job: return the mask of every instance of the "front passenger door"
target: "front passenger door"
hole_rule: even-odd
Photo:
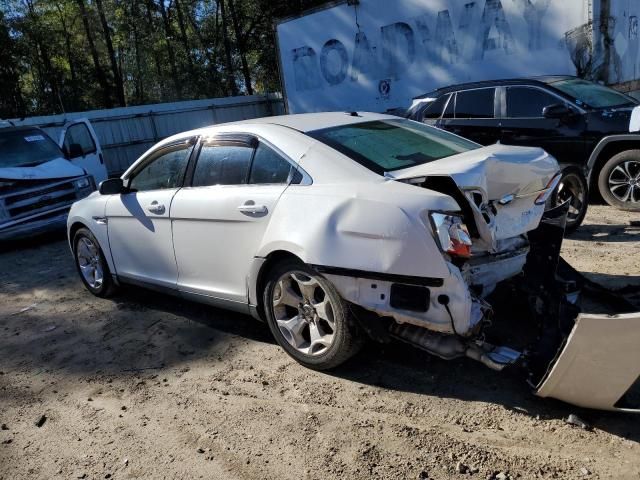
[[[154,153],[124,180],[130,192],[112,196],[107,202],[106,211],[110,248],[118,276],[128,280],[170,288],[176,288],[177,270],[173,249],[171,220],[169,215],[172,201],[178,190],[182,187],[191,151],[193,147],[192,142],[182,141],[176,144],[162,147]]]
[[[544,107],[564,102],[560,98],[536,87],[520,86],[508,86],[506,90],[506,115],[501,120],[501,143],[509,145],[541,147],[556,158],[558,162],[566,164],[575,163],[583,163],[586,152],[586,142],[582,134],[586,128],[584,116],[577,113],[569,118],[563,119],[544,118],[543,113]]]

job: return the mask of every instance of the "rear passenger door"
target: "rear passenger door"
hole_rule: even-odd
[[[538,87],[526,86],[509,86],[504,89],[505,100],[501,125],[501,144],[539,147],[544,149],[562,163],[583,163],[586,150],[586,143],[582,134],[586,128],[584,116],[578,114],[565,119],[557,119],[545,118],[542,112],[545,107],[556,104],[567,103],[561,98]]]
[[[488,145],[496,143],[500,137],[500,132],[498,122],[499,101],[496,97],[496,87],[490,87],[459,91],[452,95],[440,122],[441,128],[476,142],[482,145]]]
[[[173,226],[173,240],[178,270],[178,288],[184,292],[218,299],[237,304],[239,308],[248,303],[247,276],[252,261],[259,247],[273,211],[279,199],[296,172],[294,165],[273,147],[252,137],[238,135],[231,137],[219,137],[202,142],[197,160],[190,174],[190,185],[180,190],[174,198],[171,208],[171,215]]]

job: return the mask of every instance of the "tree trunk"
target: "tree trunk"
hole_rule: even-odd
[[[235,80],[232,59],[231,46],[228,33],[227,22],[227,18],[225,10],[225,0],[219,0],[221,17],[222,17],[222,31],[225,54],[227,83],[228,94],[235,96],[237,96],[239,92]]]
[[[184,17],[182,10],[181,5],[179,0],[175,0],[175,7],[178,19],[178,23],[181,35],[181,38],[187,59],[190,74],[193,75],[194,73],[194,64],[193,57],[190,45],[188,39]]]
[[[69,27],[66,22],[64,14],[59,4],[56,4],[63,32],[65,44],[65,51],[69,65],[69,70],[71,79],[71,83],[70,87],[72,92],[77,92],[77,76],[75,64],[75,58],[74,58],[71,46],[71,38],[69,32]],[[80,108],[76,97],[72,96],[69,107],[73,110],[77,110]]]
[[[161,100],[166,100],[167,96],[164,76],[162,70],[162,64],[160,55],[156,48],[151,48],[153,54],[156,71],[156,74]],[[149,31],[152,39],[155,33],[155,27],[153,15],[153,11],[155,8],[155,3],[151,0],[146,0],[146,15]]]
[[[217,57],[208,49],[209,45],[218,45],[218,32],[219,4],[216,4],[215,24],[216,26],[215,32],[213,40],[207,41],[203,36],[200,28],[193,17],[187,11],[187,19],[188,19],[193,31],[197,38],[203,53],[208,63],[208,71],[206,87],[206,95],[215,97],[224,95],[224,93],[220,87],[220,83],[219,79],[220,75],[217,66]]]
[[[140,39],[136,22],[140,17],[139,2],[131,2],[131,8],[130,23],[129,27],[133,33],[135,58],[136,64],[136,72],[134,84],[134,96],[136,104],[144,104],[144,84],[142,80],[142,60],[140,48]]]
[[[117,99],[120,106],[126,106],[126,103],[124,91],[123,80],[119,70],[113,46],[109,26],[104,11],[102,0],[95,0],[103,32],[104,38],[108,53],[115,85]]]
[[[99,83],[103,93],[104,103],[104,108],[112,108],[112,102],[110,92],[110,88],[104,71],[100,63],[98,54],[89,22],[88,13],[85,4],[85,0],[75,0],[79,8],[84,27],[91,56],[94,64],[95,72],[98,83]]]
[[[229,0],[229,9],[230,11],[236,39],[236,45],[240,56],[246,91],[248,95],[253,95],[253,90],[251,80],[251,75],[246,56],[246,45],[245,38],[241,31],[236,12],[235,5],[233,0]]]
[[[181,83],[178,74],[176,63],[175,53],[171,42],[173,37],[173,33],[168,15],[168,12],[164,4],[164,0],[159,0],[159,9],[163,20],[163,24],[165,32],[166,49],[168,55],[174,83],[176,96],[177,100],[182,98],[182,92]]]

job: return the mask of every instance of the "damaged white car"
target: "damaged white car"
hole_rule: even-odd
[[[538,395],[554,397],[584,406],[611,409],[631,409],[632,386],[640,374],[640,318],[635,314],[583,316],[577,305],[583,280],[558,258],[564,229],[562,207],[545,213],[545,203],[560,178],[557,162],[541,149],[500,146],[483,147],[459,137],[413,121],[383,115],[352,112],[272,117],[190,131],[164,140],[144,154],[120,178],[101,183],[100,192],[74,204],[67,221],[70,244],[82,281],[93,294],[106,297],[122,284],[142,285],[265,319],[278,343],[300,363],[314,369],[334,368],[356,353],[366,336],[379,341],[402,340],[448,360],[465,355],[499,371],[507,366],[523,369]]]

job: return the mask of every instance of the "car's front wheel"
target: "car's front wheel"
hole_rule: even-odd
[[[599,174],[598,181],[598,186],[601,194],[605,201],[610,205],[623,210],[636,211],[640,211],[640,150],[630,150],[619,153],[606,162]]]
[[[268,325],[277,342],[287,353],[304,366],[318,370],[326,370],[336,367],[357,353],[362,344],[362,339],[348,305],[328,280],[303,263],[293,260],[284,260],[269,271],[263,294],[264,307]]]
[[[115,292],[116,288],[103,253],[96,238],[87,228],[80,228],[76,233],[73,239],[74,257],[77,270],[84,285],[91,293],[99,297],[109,297]]]

